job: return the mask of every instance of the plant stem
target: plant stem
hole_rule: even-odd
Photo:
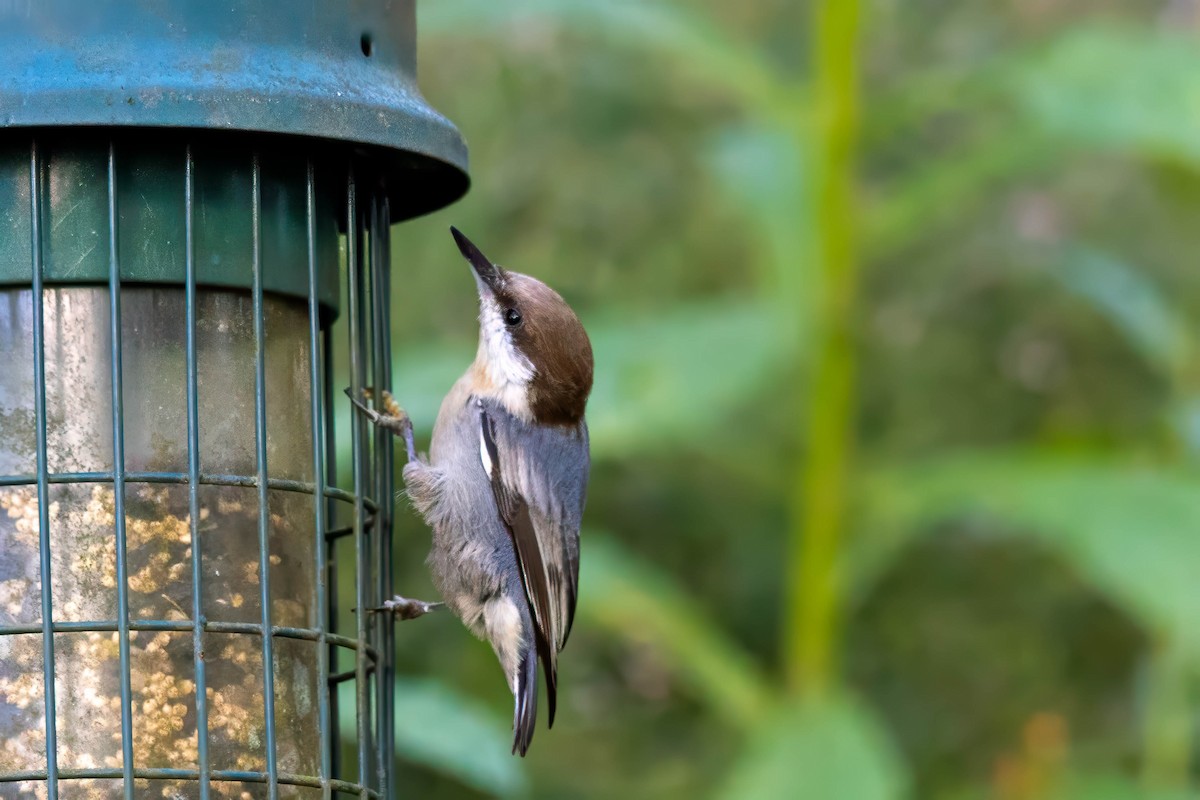
[[[853,333],[857,271],[855,188],[855,156],[858,127],[858,63],[859,0],[815,0],[814,83],[815,129],[797,133],[809,138],[816,183],[817,251],[821,280],[816,337],[815,362],[810,384],[811,400],[804,428],[806,452],[796,467],[787,570],[788,603],[785,610],[784,651],[786,678],[791,690],[820,695],[835,681],[840,618],[839,552],[845,519],[846,498],[853,442],[853,422],[855,403],[855,357]]]

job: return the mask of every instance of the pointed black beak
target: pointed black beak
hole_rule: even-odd
[[[502,275],[500,269],[491,262],[487,258],[471,241],[456,228],[451,226],[450,230],[463,256],[472,266],[476,274],[481,287],[485,287],[493,292],[498,290]]]

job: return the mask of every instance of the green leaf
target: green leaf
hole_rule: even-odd
[[[505,0],[439,0],[435,3],[419,3],[419,28],[423,37],[487,33],[517,36],[532,23],[550,24],[625,46],[645,48],[668,57],[690,71],[706,87],[719,86],[766,115],[778,109],[775,80],[753,47],[728,39],[719,27],[696,9],[648,0]]]
[[[706,434],[791,356],[791,341],[779,335],[782,313],[764,304],[732,301],[676,307],[649,318],[611,317],[586,323],[595,353],[596,379],[588,410],[594,456],[603,457],[684,442],[701,445]],[[418,433],[431,428],[442,398],[473,358],[473,347],[421,347],[397,352],[393,361],[395,394],[416,422]]]
[[[954,233],[964,219],[969,219],[993,199],[997,184],[1014,176],[1046,169],[1061,152],[1061,148],[1048,141],[1043,134],[1026,126],[980,137],[943,158],[923,161],[917,167],[897,178],[884,190],[877,192],[866,209],[864,247],[869,257],[888,256],[917,242]]]
[[[759,249],[773,266],[771,280],[760,280],[759,285],[771,287],[794,307],[793,321],[809,320],[813,315],[802,306],[804,300],[818,295],[819,273],[813,267],[814,238],[811,186],[802,152],[804,143],[791,130],[746,124],[725,129],[713,138],[704,161],[732,208],[744,214],[747,223],[758,231]]]
[[[784,325],[782,312],[773,306],[731,299],[720,302],[678,306],[643,319],[617,318],[590,327],[596,362],[596,379],[588,413],[594,451],[602,456],[607,452],[631,453],[644,448],[679,443],[698,445],[739,403],[759,390],[778,368],[793,357],[793,342],[779,334]]]
[[[1055,40],[1040,58],[1034,58],[1016,72],[1014,86],[1018,100],[1036,122],[1055,135],[1086,144],[1132,150],[1200,166],[1200,53],[1192,36],[1181,33],[1085,28]]]
[[[744,753],[734,766],[728,781],[716,796],[722,800],[774,800],[785,797],[826,798],[852,798],[856,800],[893,800],[904,796],[908,781],[905,769],[882,726],[868,709],[848,698],[843,697],[783,708],[753,734]]]
[[[868,484],[867,499],[879,529],[919,534],[937,520],[979,512],[1018,526],[1017,530],[1052,548],[1149,630],[1200,656],[1200,592],[1196,592],[1196,564],[1200,562],[1200,477],[1192,471],[1061,459],[1032,453],[957,458],[880,474]],[[879,559],[879,551],[894,553],[903,544],[904,536],[863,537],[851,560],[850,571],[860,580],[869,579],[887,559]]]
[[[1178,375],[1188,360],[1190,345],[1187,326],[1184,319],[1162,294],[1145,273],[1130,267],[1108,254],[1083,247],[1073,247],[1065,251],[1062,261],[1054,273],[1064,286],[1090,303],[1093,308],[1107,318],[1146,360],[1169,376]]]
[[[1052,274],[1070,291],[1088,302],[1094,310],[1106,318],[1144,360],[1169,380],[1175,393],[1168,411],[1169,420],[1179,441],[1186,445],[1191,455],[1200,454],[1200,399],[1195,392],[1193,374],[1194,348],[1186,315],[1153,282],[1146,272],[1131,267],[1110,254],[1080,246],[1067,246]]]
[[[440,683],[430,680],[401,680],[395,684],[396,756],[453,777],[464,785],[492,796],[505,797],[523,793],[527,785],[520,760],[511,755],[511,733],[508,721],[473,703]],[[354,718],[351,713],[349,720],[352,727]]]
[[[751,728],[762,720],[771,703],[772,691],[749,654],[720,633],[711,616],[704,612],[702,600],[689,596],[667,576],[622,548],[614,539],[587,530],[582,539],[579,615],[621,637],[654,645],[701,700],[710,705],[715,713],[739,728]]]

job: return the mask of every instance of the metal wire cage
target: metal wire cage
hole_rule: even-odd
[[[217,11],[203,0],[48,0],[0,7],[0,214],[0,798],[391,798],[393,632],[390,617],[367,612],[391,594],[392,443],[352,412],[339,389],[389,385],[390,224],[450,203],[466,190],[466,149],[452,125],[423,102],[415,84],[415,16],[413,0],[248,0]],[[334,411],[349,415],[349,470],[338,476]],[[334,365],[349,365],[348,380],[333,381]]]
[[[346,346],[352,388],[389,385],[389,198],[376,182],[364,183],[353,159],[319,159],[294,147],[243,150],[196,140],[151,146],[141,137],[120,137],[91,150],[49,133],[28,139],[20,168],[12,149],[0,157],[0,203],[16,236],[6,238],[0,258],[24,249],[29,284],[0,292],[0,545],[0,797],[388,797],[392,725],[390,617],[360,613],[391,596],[392,443],[353,417],[349,487],[337,488],[332,413],[349,408],[330,381],[336,341]],[[201,264],[221,266],[240,242],[251,289],[222,288]],[[76,270],[105,266],[107,285],[74,285],[58,279],[77,256]],[[339,561],[353,560],[353,611],[339,604]],[[333,334],[339,261],[345,269],[345,335]],[[354,703],[354,733],[342,738],[337,723],[343,703]],[[154,283],[140,272],[147,250],[163,270]],[[299,273],[299,287],[279,283]],[[163,187],[177,180],[176,198]]]

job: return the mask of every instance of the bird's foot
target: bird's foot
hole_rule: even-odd
[[[398,595],[387,601],[379,607],[371,610],[375,612],[389,612],[399,619],[404,620],[415,619],[427,613],[445,607],[444,602],[430,602],[414,599],[405,598]]]
[[[375,390],[369,387],[362,390],[363,400],[355,397],[350,388],[345,389],[346,394],[354,405],[368,417],[377,426],[403,438],[405,444],[408,462],[417,459],[411,418],[397,402],[390,392],[386,390],[380,391],[380,400],[375,404],[382,407],[382,413],[369,407],[363,399],[369,401],[374,399]]]

